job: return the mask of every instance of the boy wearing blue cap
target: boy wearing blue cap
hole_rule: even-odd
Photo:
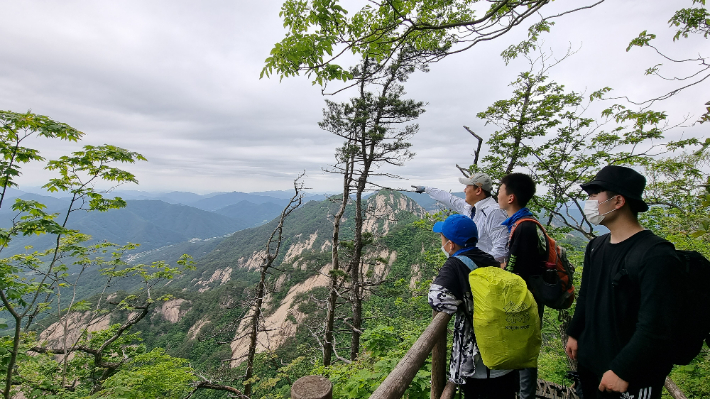
[[[465,399],[514,398],[519,388],[518,373],[511,370],[490,370],[483,363],[475,339],[473,328],[473,301],[468,276],[473,267],[498,267],[499,263],[489,254],[477,248],[478,234],[476,225],[470,218],[457,214],[448,217],[444,222],[437,222],[432,230],[441,235],[442,250],[448,257],[431,286],[428,297],[429,303],[434,310],[456,315],[455,319],[452,350],[450,364],[449,380],[462,387]]]

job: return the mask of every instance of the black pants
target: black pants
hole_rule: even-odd
[[[593,399],[597,398],[602,399],[614,399],[618,398],[623,399],[629,398],[638,399],[660,399],[662,395],[662,389],[666,378],[664,378],[650,384],[644,384],[644,386],[630,382],[627,392],[623,393],[611,392],[603,392],[598,390],[599,385],[602,377],[579,365],[578,370],[584,399]]]
[[[464,399],[515,399],[519,386],[518,371],[512,371],[507,374],[498,378],[482,379],[476,379],[470,378],[466,379],[466,384],[459,387],[464,393]]]
[[[536,397],[538,373],[538,368],[527,368],[525,369],[520,369],[519,371],[520,389],[518,399],[535,399]],[[542,329],[544,312],[545,306],[539,302],[537,303],[541,329]]]

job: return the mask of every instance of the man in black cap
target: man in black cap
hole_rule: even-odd
[[[602,398],[650,399],[660,397],[665,378],[671,370],[670,350],[672,346],[675,309],[677,309],[677,294],[681,288],[678,271],[682,264],[672,244],[642,227],[638,220],[638,213],[648,211],[648,206],[641,197],[647,180],[631,168],[610,165],[598,172],[594,179],[581,187],[590,195],[584,206],[585,217],[590,223],[605,225],[611,232],[591,240],[586,249],[581,286],[574,315],[568,329],[569,340],[566,349],[567,354],[578,361],[581,384],[585,399]]]

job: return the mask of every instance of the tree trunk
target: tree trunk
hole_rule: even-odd
[[[533,84],[532,82],[528,82],[525,93],[523,105],[521,109],[520,116],[518,123],[518,127],[517,131],[515,135],[515,139],[511,153],[511,157],[505,173],[506,175],[512,172],[519,158],[519,150],[522,139],[523,134],[523,130],[526,123],[525,121],[526,115],[530,100]]]
[[[253,306],[253,313],[251,317],[251,322],[250,341],[247,358],[247,367],[245,375],[245,381],[249,381],[253,376],[254,359],[256,350],[258,333],[258,326],[261,313],[261,308],[263,301],[265,286],[266,272],[270,262],[266,262],[262,267],[260,280],[257,286],[256,293],[255,302]],[[252,392],[252,387],[250,382],[244,383],[244,393],[246,396],[250,396]]]
[[[5,386],[3,391],[3,395],[5,399],[11,399],[12,376],[19,351],[19,346],[21,331],[21,318],[17,316],[13,309],[12,313],[15,320],[15,329],[13,339],[13,348],[10,354],[10,358],[7,367],[7,371],[5,381]],[[2,295],[3,303],[8,304],[10,302],[6,300],[4,294]]]
[[[668,391],[671,396],[675,399],[687,399],[687,398],[677,385],[676,385],[670,377],[666,377],[664,385],[665,387]]]
[[[339,271],[339,240],[340,224],[346,208],[349,199],[352,170],[352,158],[348,155],[343,183],[343,191],[340,208],[334,217],[333,226],[332,269],[332,271]],[[331,363],[333,351],[334,339],[333,332],[334,328],[335,308],[337,301],[338,275],[331,273],[330,280],[330,291],[327,306],[325,336],[325,340],[323,350],[323,365],[328,367]]]
[[[355,233],[354,244],[354,252],[350,264],[351,293],[352,325],[350,360],[356,361],[359,351],[359,347],[362,324],[362,303],[360,279],[361,279],[360,273],[362,250],[362,232],[363,222],[362,193],[364,189],[366,178],[363,174],[358,182],[356,197]]]
[[[291,387],[291,399],[332,399],[332,383],[325,377],[313,375],[310,375],[299,378]]]
[[[362,169],[357,181],[354,243],[353,256],[350,262],[350,291],[352,315],[352,329],[350,353],[350,360],[356,361],[359,351],[360,336],[362,329],[362,308],[360,288],[360,273],[362,250],[363,245],[362,238],[363,219],[362,198],[362,194],[365,189],[371,164],[372,154],[371,146],[367,134],[367,108],[358,110],[361,122],[358,128],[360,152],[362,159]],[[364,102],[366,95],[365,87],[367,82],[364,78],[360,83],[360,99]],[[369,61],[366,56],[363,66],[363,76],[367,76]]]

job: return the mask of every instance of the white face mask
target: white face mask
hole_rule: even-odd
[[[595,225],[599,225],[602,221],[606,215],[616,210],[617,209],[612,209],[612,210],[603,214],[599,214],[599,205],[607,202],[616,197],[616,195],[600,203],[598,200],[589,200],[585,201],[584,212],[585,216],[589,222]]]
[[[448,257],[451,255],[445,250],[445,246],[446,242],[445,244],[441,246],[441,251]]]

